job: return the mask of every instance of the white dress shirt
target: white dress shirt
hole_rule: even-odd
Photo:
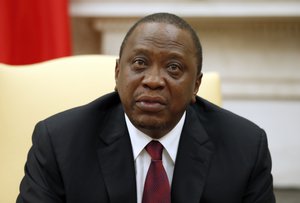
[[[151,157],[144,148],[149,142],[154,139],[145,134],[139,130],[133,125],[125,113],[125,118],[131,141],[133,152],[134,159],[135,163],[136,181],[137,191],[137,203],[141,203],[142,201],[143,190],[146,177],[151,161]],[[174,128],[168,133],[164,136],[158,140],[164,147],[162,158],[163,165],[166,171],[169,181],[171,186],[176,157],[178,148],[179,141],[185,119],[186,112],[184,112],[183,116]]]

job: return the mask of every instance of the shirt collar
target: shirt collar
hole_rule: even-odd
[[[186,112],[184,112],[184,113],[180,120],[177,124],[171,131],[161,138],[157,140],[162,144],[174,163],[176,158],[179,142],[180,137],[184,123],[186,114]],[[153,140],[154,139],[139,130],[133,125],[125,113],[125,118],[127,127],[129,132],[129,135],[131,140],[134,158],[135,161],[141,152],[149,142]]]

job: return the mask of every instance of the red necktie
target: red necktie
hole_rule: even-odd
[[[161,143],[157,141],[151,141],[145,148],[148,153],[151,157],[151,163],[146,177],[143,195],[142,202],[143,203],[171,203],[171,200],[170,187],[167,175],[162,163],[162,155],[163,147]]]

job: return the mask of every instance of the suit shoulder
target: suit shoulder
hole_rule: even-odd
[[[219,134],[229,134],[233,136],[238,134],[238,137],[246,137],[248,136],[253,137],[253,135],[260,135],[265,133],[258,125],[246,118],[236,114],[228,110],[222,108],[213,104],[206,100],[201,98],[197,98],[197,103],[192,107],[195,109],[200,120],[209,131],[219,131],[218,135]]]

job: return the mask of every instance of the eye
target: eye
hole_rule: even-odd
[[[136,59],[135,61],[134,59],[134,64],[137,65],[141,66],[145,65],[145,61],[140,59]]]
[[[169,65],[168,63],[167,70],[169,73],[170,74],[173,76],[180,76],[180,75],[182,72],[182,66],[180,64],[176,63],[170,63]]]
[[[134,70],[141,70],[145,68],[146,68],[147,64],[145,59],[143,58],[137,57],[139,58],[135,58],[132,62],[132,65],[134,66],[132,66]]]

